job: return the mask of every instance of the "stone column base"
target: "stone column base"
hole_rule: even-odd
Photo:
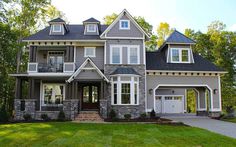
[[[100,104],[100,114],[102,117],[103,118],[107,118],[108,116],[108,103],[107,105],[108,101],[104,99],[100,99],[102,100],[99,100]]]
[[[35,103],[36,99],[24,99],[25,103],[25,114],[30,114],[32,119],[35,119],[35,113],[36,109],[34,108],[36,108]]]
[[[208,112],[205,110],[203,111],[198,111],[196,112],[197,116],[208,116]]]
[[[209,115],[207,116],[214,118],[220,117],[220,113],[222,112],[217,111],[219,112],[209,112]]]
[[[65,114],[66,119],[70,120],[74,120],[78,113],[79,105],[79,100],[77,99],[66,99],[68,100],[64,100],[63,103],[63,110]]]

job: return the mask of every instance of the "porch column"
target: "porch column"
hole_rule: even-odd
[[[16,84],[15,95],[15,99],[21,99],[22,97],[22,79],[20,78],[16,78]]]
[[[68,62],[73,62],[74,60],[74,46],[67,46],[66,52],[66,56],[65,61]]]
[[[34,92],[35,88],[35,79],[30,78],[29,81],[28,97],[28,99],[25,99],[25,112],[26,114],[30,114],[33,119],[35,118],[36,104],[36,100],[34,96],[35,96]]]
[[[197,115],[202,115],[206,116],[207,114],[207,103],[206,92],[206,88],[196,88],[198,94],[197,95]]]
[[[216,81],[215,79],[215,86],[213,87],[211,87],[211,108],[209,112],[209,116],[212,117],[219,117],[220,115],[221,110],[222,112],[221,92],[221,85],[220,76],[219,74]]]
[[[29,48],[30,51],[29,56],[30,62],[36,62],[37,46],[30,46],[30,50]]]

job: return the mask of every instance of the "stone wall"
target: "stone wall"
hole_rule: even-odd
[[[79,100],[77,99],[66,99],[68,100],[64,100],[63,103],[63,110],[65,114],[66,118],[66,119],[70,120],[74,120],[76,116],[78,113]]]
[[[34,120],[35,119],[38,120],[42,120],[41,115],[43,114],[47,114],[50,119],[55,120],[58,118],[58,115],[60,111],[36,111],[35,116]]]
[[[111,84],[107,84],[106,86],[107,86],[104,94],[107,101],[107,106],[106,113],[108,114],[112,108],[116,111],[119,118],[123,118],[124,116],[124,114],[131,114],[132,119],[133,118],[136,118],[140,116],[140,114],[145,112],[145,73],[145,65],[112,65],[107,64],[105,67],[104,73],[106,77],[108,77],[109,81],[111,79],[110,74],[114,71],[119,67],[123,67],[132,68],[140,75],[139,80],[139,105],[111,105]],[[101,101],[99,102],[101,103]],[[101,106],[101,104],[99,105]]]

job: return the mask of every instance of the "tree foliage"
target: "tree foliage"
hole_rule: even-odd
[[[51,18],[54,18],[62,15],[62,13],[53,6],[51,6],[51,0],[2,0],[0,3],[0,48],[0,81],[1,79],[0,88],[0,108],[3,104],[5,109],[10,113],[11,113],[13,109],[14,91],[14,79],[10,78],[8,74],[12,73],[25,72],[28,59],[28,55],[25,51],[26,47],[24,43],[22,43],[22,39],[34,33],[41,28],[40,26],[46,25],[46,21]]]
[[[222,96],[223,107],[224,109],[227,107],[236,105],[236,92],[234,75],[235,73],[234,64],[236,45],[236,34],[233,32],[227,31],[225,30],[226,26],[226,25],[221,22],[217,21],[213,21],[208,27],[208,29],[207,33],[198,32],[194,32],[194,31],[190,29],[186,29],[185,31],[185,35],[195,40],[196,44],[193,48],[194,52],[201,54],[202,56],[215,64],[226,71],[228,72],[221,77]]]
[[[171,29],[168,23],[164,22],[161,22],[158,27],[157,30],[157,34],[158,38],[157,43],[158,47],[160,47],[171,33],[175,30],[173,29]]]

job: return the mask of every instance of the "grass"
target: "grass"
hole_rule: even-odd
[[[0,125],[0,146],[84,146],[88,147],[101,146],[143,146],[181,146],[179,147],[188,146],[236,146],[236,139],[234,139],[197,128],[185,126],[177,126],[150,124],[86,124],[82,124],[67,122],[51,122],[49,123],[30,123],[8,124],[4,124]]]
[[[226,121],[236,123],[236,117],[232,118],[228,118],[223,119],[221,120]]]

